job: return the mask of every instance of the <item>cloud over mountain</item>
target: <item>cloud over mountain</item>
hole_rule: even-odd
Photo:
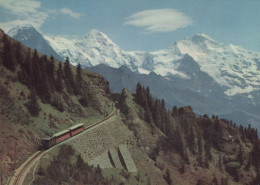
[[[173,9],[155,9],[153,10],[145,10],[134,14],[128,17],[124,25],[129,25],[139,27],[145,27],[145,29],[148,33],[159,32],[169,32],[174,31],[180,28],[184,28],[192,24],[193,23],[192,19],[183,13],[177,10]]]
[[[9,12],[9,14],[13,15],[17,18],[4,22],[0,22],[1,27],[6,31],[13,27],[17,25],[24,24],[30,24],[38,28],[43,24],[48,17],[50,12],[52,12],[48,10],[46,11],[38,11],[41,7],[41,2],[40,2],[36,0],[26,0],[22,1],[16,0],[10,0],[6,1],[1,1],[0,3],[0,7],[4,8],[5,10]]]
[[[67,8],[63,8],[59,11],[62,13],[70,16],[73,18],[77,19],[84,15],[84,14],[79,13],[77,12],[73,12],[71,9]]]

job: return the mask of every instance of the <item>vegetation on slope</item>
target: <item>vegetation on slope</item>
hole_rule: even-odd
[[[196,117],[191,107],[183,107],[179,108],[175,107],[170,111],[165,109],[165,104],[163,100],[154,99],[151,95],[148,87],[146,88],[142,87],[141,84],[137,84],[136,92],[133,98],[135,102],[131,102],[130,94],[127,90],[123,90],[119,101],[121,110],[125,115],[125,120],[131,129],[136,132],[136,136],[140,135],[140,127],[137,125],[135,115],[144,120],[151,129],[152,133],[158,128],[165,134],[159,139],[157,144],[149,154],[151,158],[155,161],[156,165],[164,171],[168,171],[169,175],[165,175],[167,182],[175,184],[193,184],[195,181],[198,184],[255,184],[259,183],[260,159],[259,141],[256,129],[251,128],[250,124],[247,129],[241,126],[237,127],[232,121],[217,118],[214,114],[211,119],[207,115]]]
[[[7,179],[11,172],[15,170],[25,158],[33,152],[40,145],[42,137],[50,136],[59,131],[67,128],[79,122],[83,122],[87,125],[98,119],[102,118],[112,110],[112,102],[110,99],[110,95],[108,82],[101,76],[81,69],[80,64],[76,67],[70,65],[68,57],[65,63],[63,63],[29,48],[16,41],[5,34],[0,29],[0,125],[1,129],[0,138],[0,146],[1,144],[0,156],[1,160],[0,171],[3,178],[3,183],[6,183]]]
[[[151,96],[149,88],[145,88],[138,84],[135,95],[124,89],[118,100],[118,106],[124,115],[125,121],[129,128],[134,131],[138,147],[143,148],[154,162],[152,169],[161,170],[159,174],[161,178],[156,180],[169,184],[258,184],[260,175],[260,163],[259,159],[260,153],[257,131],[249,126],[245,128],[241,126],[237,127],[234,123],[214,116],[210,119],[207,115],[196,117],[191,107],[173,108],[173,110],[166,110],[164,100],[155,99]],[[22,45],[0,32],[0,96],[1,110],[0,115],[2,132],[0,134],[0,144],[4,146],[0,153],[0,157],[7,162],[0,166],[1,175],[5,178],[21,163],[21,159],[27,156],[38,146],[41,136],[51,134],[92,116],[102,116],[108,112],[111,102],[108,97],[109,93],[108,83],[101,76],[81,70],[80,64],[77,68],[70,66],[68,57],[64,64],[51,57],[45,56]],[[82,173],[95,174],[96,182],[111,183],[100,176],[100,170],[95,170],[89,167],[77,158],[78,163],[73,162],[73,151],[69,149],[71,155],[65,156],[61,152],[48,169],[38,172],[48,178],[49,182],[54,184],[63,181],[70,184],[86,183],[86,178]],[[45,178],[41,175],[37,182],[42,184]],[[154,184],[149,179],[146,184]],[[78,172],[77,168],[81,169],[80,164],[82,164],[82,170]],[[66,173],[63,166],[68,166]],[[49,169],[53,173],[48,173]],[[74,170],[79,174],[74,174]]]
[[[53,185],[58,184],[69,185],[73,184],[74,185],[82,185],[89,184],[94,185],[92,184],[99,185],[115,185],[116,183],[111,180],[105,179],[102,175],[100,167],[94,168],[83,161],[80,155],[76,155],[74,149],[69,145],[62,145],[58,154],[46,169],[42,167],[39,168],[38,173],[37,179],[32,184],[39,185]]]

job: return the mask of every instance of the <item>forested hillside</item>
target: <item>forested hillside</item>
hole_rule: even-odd
[[[1,161],[0,170],[4,184],[8,177],[21,163],[25,159],[40,146],[42,137],[47,137],[82,121],[86,126],[94,121],[102,118],[111,112],[113,103],[110,99],[110,94],[108,82],[101,76],[94,73],[82,70],[80,64],[76,67],[71,65],[68,57],[65,63],[58,61],[51,56],[47,56],[25,46],[6,35],[3,31],[0,31],[0,125],[1,129],[0,136],[0,146],[1,144],[0,157]]]
[[[228,184],[248,184],[255,185],[260,182],[260,142],[258,136],[257,129],[251,128],[251,124],[246,128],[240,125],[238,126],[230,120],[222,119],[215,115],[210,118],[207,114],[197,117],[190,106],[178,108],[175,105],[172,110],[167,110],[163,99],[161,100],[153,98],[150,93],[149,87],[145,88],[138,82],[134,96],[126,90],[122,91],[120,99],[120,107],[125,116],[125,119],[131,129],[142,138],[140,127],[136,121],[136,115],[145,122],[150,129],[152,135],[156,135],[156,129],[158,129],[164,134],[157,142],[157,144],[149,154],[157,166],[164,166],[164,171],[167,167],[167,180],[168,184],[193,184],[192,179],[199,184],[219,184],[223,185]]]
[[[225,184],[255,185],[260,182],[260,147],[257,131],[249,125],[245,127],[237,125],[230,120],[223,119],[216,115],[210,117],[206,114],[197,117],[190,106],[177,108],[176,106],[167,111],[164,99],[156,99],[151,95],[149,87],[145,87],[138,83],[134,94],[125,88],[121,94],[111,94],[109,90],[109,84],[103,77],[94,73],[81,69],[80,63],[75,67],[71,66],[68,57],[64,63],[40,53],[35,49],[31,49],[12,39],[0,30],[0,125],[1,129],[0,134],[0,156],[1,162],[0,169],[2,182],[6,183],[14,170],[40,146],[41,138],[50,136],[55,133],[77,123],[82,122],[86,125],[107,115],[114,108],[114,104],[120,109],[122,124],[126,125],[133,135],[133,142],[128,145],[132,152],[136,152],[133,157],[137,162],[138,174],[131,174],[116,171],[121,180],[102,178],[102,169],[89,167],[74,150],[66,146],[62,147],[50,163],[44,169],[38,168],[38,177],[35,182],[41,184],[47,183],[54,184],[60,182],[75,184],[83,184],[97,182],[101,184],[131,184],[128,180],[129,176],[134,176],[136,184],[198,184],[227,185]],[[124,135],[125,133],[118,132],[118,134]],[[66,165],[68,171],[64,171]],[[88,172],[89,176],[83,174]],[[64,152],[69,154],[64,156]]]

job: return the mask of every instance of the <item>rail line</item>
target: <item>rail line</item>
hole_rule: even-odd
[[[24,174],[24,173],[26,170],[34,160],[44,152],[45,151],[37,151],[39,152],[35,152],[37,153],[35,154],[24,163],[26,164],[23,164],[20,168],[22,169],[18,169],[19,171],[19,173],[14,175],[15,179],[14,178],[13,183],[11,179],[10,184],[17,185],[19,185],[20,180],[24,181],[22,179],[22,178]]]
[[[22,185],[25,178],[25,176],[23,180],[22,178],[24,174],[24,173],[27,169],[28,168],[30,168],[30,164],[40,156],[50,150],[57,146],[58,145],[54,145],[54,146],[46,150],[40,151],[38,151],[30,158],[17,169],[18,173],[18,174],[15,173],[11,180],[10,179],[9,185]],[[106,117],[105,118],[94,123],[90,125],[85,128],[84,127],[84,132],[97,125],[109,119],[115,115],[116,115],[117,111],[116,109]],[[70,138],[71,139],[75,137]],[[29,172],[30,169],[28,169]],[[63,143],[62,141],[61,143]]]
[[[86,130],[87,130],[99,124],[100,123],[105,121],[109,119],[117,113],[117,109],[116,109],[106,117],[105,118],[94,123],[90,125],[83,129]]]

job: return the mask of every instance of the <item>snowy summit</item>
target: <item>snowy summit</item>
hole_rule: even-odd
[[[28,42],[27,45],[30,46],[31,42],[35,42],[37,36],[41,38],[40,43],[45,43],[45,46],[40,46],[46,50],[51,51],[53,56],[58,56],[63,59],[68,56],[72,64],[81,63],[82,66],[95,66],[99,64],[103,64],[117,68],[121,66],[126,66],[131,70],[135,72],[147,74],[153,72],[159,75],[163,76],[167,79],[173,76],[185,79],[191,79],[192,76],[180,68],[182,60],[186,55],[192,57],[199,67],[199,70],[206,73],[216,81],[221,87],[225,89],[225,94],[229,96],[233,96],[237,94],[253,92],[260,89],[260,53],[248,51],[242,48],[231,44],[225,45],[216,41],[204,33],[195,35],[191,38],[187,38],[176,43],[166,49],[150,52],[130,51],[126,51],[122,49],[109,38],[106,34],[94,29],[79,39],[70,39],[60,36],[52,36],[44,35],[30,25],[25,26],[20,26],[10,30],[9,35],[18,40]]]

